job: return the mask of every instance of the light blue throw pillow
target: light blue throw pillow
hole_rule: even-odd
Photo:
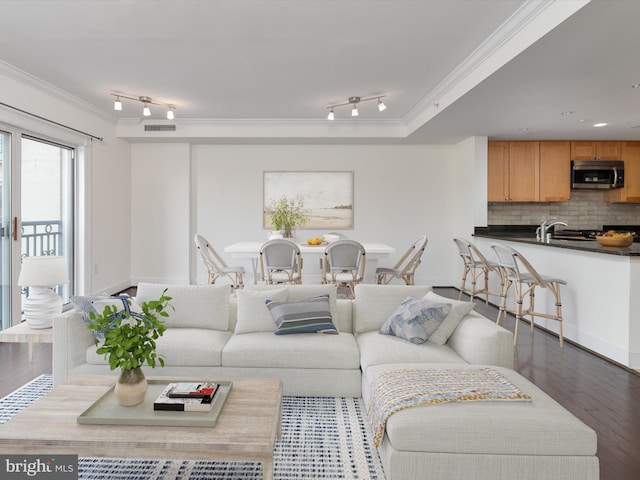
[[[422,299],[417,299],[413,297],[407,297],[396,310],[381,327],[380,333],[387,335],[392,335],[409,341],[415,344],[422,344],[433,334],[442,323],[450,312],[452,307],[451,303],[433,302]]]

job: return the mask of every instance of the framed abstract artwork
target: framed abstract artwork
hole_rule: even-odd
[[[263,228],[270,228],[271,222],[268,211],[268,207],[283,197],[300,201],[306,211],[309,222],[302,228],[309,229],[352,229],[354,222],[354,173],[350,171],[265,171],[263,181]]]

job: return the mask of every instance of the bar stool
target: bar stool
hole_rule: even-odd
[[[514,336],[514,346],[517,340],[519,320],[526,316],[530,316],[530,323],[532,333],[535,325],[534,318],[536,316],[555,320],[559,322],[559,344],[563,348],[562,314],[560,290],[560,286],[568,283],[561,279],[540,275],[521,253],[514,249],[505,245],[497,244],[492,244],[491,247],[496,254],[503,281],[502,296],[497,322],[499,324],[502,313],[507,312],[515,313],[516,317]],[[535,312],[535,287],[548,288],[555,298],[555,314]],[[514,287],[516,307],[513,311],[506,308],[507,293],[512,283]],[[528,294],[529,300],[528,309],[523,311],[523,300]]]
[[[487,260],[477,247],[467,240],[462,238],[454,238],[453,240],[458,248],[464,267],[458,299],[461,299],[463,293],[469,295],[472,302],[475,295],[481,294],[485,294],[485,304],[488,306],[489,295],[497,296],[501,296],[503,284],[498,263]],[[489,272],[495,272],[500,278],[501,288],[499,292],[493,292],[489,290]],[[478,288],[477,281],[482,274],[484,281],[483,288]],[[466,283],[468,274],[471,274],[471,287],[467,288]]]

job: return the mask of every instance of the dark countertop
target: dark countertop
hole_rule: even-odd
[[[513,229],[487,227],[476,227],[474,234],[475,237],[480,237],[536,245],[546,248],[561,248],[613,255],[628,256],[640,256],[640,243],[634,243],[628,247],[612,247],[602,246],[594,240],[579,240],[551,239],[550,243],[538,242],[535,237],[535,226],[531,227],[517,227]]]

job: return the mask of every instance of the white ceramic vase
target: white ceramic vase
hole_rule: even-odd
[[[138,368],[126,370],[122,370],[114,389],[114,393],[121,406],[134,406],[143,402],[148,388],[148,383],[141,368]]]

